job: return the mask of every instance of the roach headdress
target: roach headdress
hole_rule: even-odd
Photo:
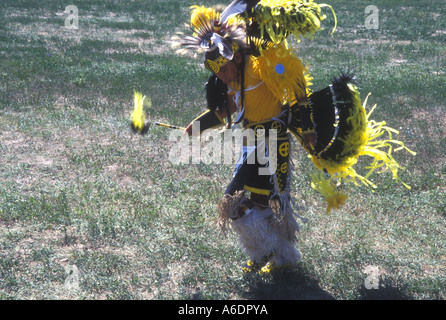
[[[193,35],[189,36],[185,36],[181,39],[179,44],[182,50],[184,49],[197,52],[204,52],[204,64],[207,69],[214,73],[218,73],[223,65],[234,58],[234,53],[246,47],[246,39],[245,24],[242,20],[232,19],[233,15],[239,13],[240,8],[237,6],[230,5],[221,13],[212,8],[207,8],[203,6],[192,6],[191,18],[190,25],[192,29]]]

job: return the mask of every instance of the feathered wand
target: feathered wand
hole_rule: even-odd
[[[131,115],[131,122],[130,127],[134,133],[138,133],[142,135],[146,134],[149,130],[151,122],[146,122],[146,115],[144,109],[145,103],[149,109],[152,105],[150,98],[145,96],[141,93],[134,91],[134,109]],[[153,122],[154,125],[165,127],[173,129],[185,130],[185,128],[183,127],[157,122]]]

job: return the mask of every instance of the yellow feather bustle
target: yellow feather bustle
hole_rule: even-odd
[[[398,130],[388,127],[384,121],[378,122],[369,119],[376,106],[375,104],[367,115],[365,109],[369,94],[361,105],[359,98],[359,93],[353,85],[349,85],[351,90],[355,92],[354,99],[359,100],[354,102],[355,107],[351,111],[347,121],[353,128],[344,138],[345,147],[339,155],[337,162],[321,158],[317,155],[310,156],[313,162],[318,169],[327,171],[330,175],[330,179],[324,179],[322,175],[317,176],[313,175],[312,187],[324,195],[328,204],[327,213],[333,208],[337,208],[347,197],[335,191],[334,181],[350,183],[357,185],[362,184],[373,190],[378,187],[368,178],[379,168],[387,169],[392,172],[393,179],[403,184],[406,188],[410,189],[410,186],[400,180],[398,176],[398,171],[404,168],[396,161],[392,155],[393,151],[398,151],[404,149],[414,156],[417,154],[405,146],[403,142],[393,138],[392,134],[398,134]],[[354,166],[360,156],[369,156],[374,160],[365,168],[369,170],[367,174],[361,175],[355,170]],[[387,133],[388,139],[380,139]],[[394,145],[399,146],[394,150]]]
[[[344,139],[344,148],[341,153],[337,155],[336,161],[324,159],[320,158],[320,155],[313,155],[312,159],[317,168],[326,170],[331,175],[347,172],[357,162],[357,158],[367,144],[369,140],[367,133],[367,129],[368,125],[367,121],[367,117],[364,106],[360,103],[359,93],[354,85],[348,84],[350,91],[353,93],[351,102],[354,107],[350,111],[350,115],[347,120],[347,123],[352,126],[353,130],[350,131]]]

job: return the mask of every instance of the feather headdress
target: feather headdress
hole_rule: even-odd
[[[221,13],[212,8],[207,8],[203,6],[192,6],[190,26],[192,30],[193,34],[188,36],[183,36],[179,42],[180,52],[185,50],[199,52],[205,52],[206,57],[205,62],[205,66],[212,72],[217,73],[221,67],[233,58],[235,52],[246,47],[246,35],[244,22],[234,19],[233,16],[239,14],[242,8],[231,4]],[[242,0],[237,0],[242,4]]]

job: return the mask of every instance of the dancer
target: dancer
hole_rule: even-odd
[[[212,73],[206,85],[208,109],[189,124],[185,130],[186,134],[193,134],[194,124],[199,123],[200,132],[210,128],[239,125],[252,134],[245,136],[240,159],[236,166],[233,178],[218,206],[220,225],[224,230],[230,225],[239,236],[241,245],[250,258],[242,271],[265,273],[279,267],[296,265],[301,255],[295,246],[299,226],[290,193],[291,170],[290,165],[290,134],[296,137],[321,173],[313,175],[312,187],[324,195],[328,203],[327,211],[339,207],[346,199],[346,195],[335,189],[342,182],[361,182],[368,186],[375,187],[369,178],[374,169],[385,166],[391,170],[394,178],[398,180],[397,171],[401,168],[391,155],[391,143],[399,144],[401,149],[407,149],[402,142],[392,138],[391,133],[396,131],[370,119],[370,114],[365,113],[365,101],[362,105],[353,75],[341,74],[327,88],[314,92],[309,89],[311,77],[287,39],[292,33],[298,40],[303,36],[312,35],[319,30],[324,17],[320,9],[331,6],[303,0],[235,0],[221,13],[211,8],[193,6],[191,14],[192,36],[185,36],[178,42],[182,50],[204,51],[204,66]],[[362,176],[353,168],[359,156],[365,155],[374,158],[367,175]],[[389,140],[377,140],[385,133],[389,133]],[[381,148],[390,148],[386,153]],[[273,132],[276,139],[270,139]]]
[[[207,84],[207,99],[209,109],[190,123],[185,132],[191,134],[195,122],[200,122],[200,131],[225,125],[229,129],[232,124],[232,114],[237,113],[235,124],[242,124],[245,130],[250,130],[252,140],[245,143],[232,180],[228,186],[218,208],[221,227],[226,228],[229,223],[239,235],[242,246],[250,258],[243,269],[246,273],[252,271],[269,272],[272,268],[287,265],[295,265],[301,256],[295,246],[296,234],[299,229],[292,206],[290,194],[290,145],[288,127],[291,118],[302,129],[299,135],[305,148],[310,149],[316,145],[316,137],[308,114],[309,106],[307,85],[309,78],[307,71],[293,49],[288,48],[285,33],[280,40],[276,34],[266,35],[267,26],[259,27],[257,18],[267,14],[261,1],[235,1],[221,13],[209,8],[194,6],[191,16],[191,23],[195,35],[182,38],[182,48],[204,50],[204,66],[213,73]],[[306,31],[295,31],[310,34],[317,30],[322,19],[319,5],[296,0],[294,15],[302,14],[306,16],[302,24],[306,24]],[[271,129],[275,130],[276,139],[272,142],[269,135]],[[266,154],[263,160],[258,154]],[[297,21],[294,26],[301,26]],[[299,9],[297,5],[306,7]]]

